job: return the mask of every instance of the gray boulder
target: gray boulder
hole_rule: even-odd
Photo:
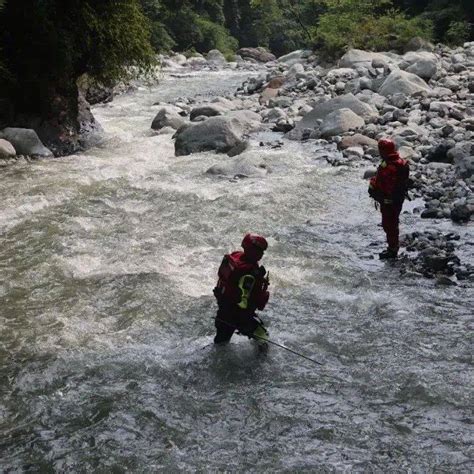
[[[432,53],[424,51],[418,52],[408,52],[403,57],[403,61],[400,65],[400,68],[427,80],[431,79],[436,74],[438,67],[436,56]]]
[[[400,70],[394,71],[386,78],[378,92],[380,94],[386,97],[393,95],[397,93],[402,93],[408,95],[412,95],[419,92],[429,92],[430,88],[426,82],[418,76],[414,74]]]
[[[164,107],[159,110],[152,123],[151,128],[155,130],[159,130],[165,127],[170,127],[176,130],[186,123],[182,116],[179,115],[177,111],[173,108],[169,107]]]
[[[16,151],[12,144],[8,141],[3,139],[0,139],[0,159],[6,159],[11,158],[16,156]]]
[[[221,105],[217,104],[207,104],[196,107],[191,110],[190,117],[191,121],[198,117],[202,116],[211,117],[215,116],[222,115],[228,110]]]
[[[377,149],[378,145],[378,141],[361,134],[357,133],[349,136],[344,136],[338,146],[339,149],[342,150],[353,147],[361,146],[365,146]]]
[[[258,113],[248,110],[238,110],[234,111],[227,112],[225,116],[234,119],[238,121],[244,133],[248,133],[257,130],[261,128],[261,117]]]
[[[219,65],[223,65],[227,63],[225,56],[218,50],[214,49],[209,51],[206,57],[208,62],[212,64]]]
[[[306,59],[311,56],[312,52],[311,50],[297,50],[285,55],[278,58],[278,62],[284,63],[290,66],[297,63],[302,63],[306,62]]]
[[[364,119],[357,115],[350,109],[346,108],[342,108],[327,115],[323,121],[320,128],[321,135],[323,138],[327,138],[345,133],[345,132],[359,128],[365,125]]]
[[[277,57],[262,47],[258,47],[256,48],[242,48],[237,51],[238,55],[245,59],[251,59],[256,61],[265,63],[266,62],[275,61]]]
[[[467,179],[471,178],[474,174],[474,156],[465,156],[456,161],[455,165],[457,174],[463,179]]]
[[[53,153],[47,148],[43,144],[34,130],[21,128],[4,128],[0,133],[0,137],[11,143],[19,155],[25,155],[33,157],[52,157]]]
[[[381,53],[369,52],[361,50],[355,49],[351,49],[343,55],[339,62],[339,67],[344,67],[353,68],[362,67],[368,69],[372,68],[372,63],[374,60],[382,64],[386,63],[389,64],[393,64],[397,62],[397,58],[396,55],[390,55]]]
[[[301,121],[296,126],[297,129],[313,129],[319,126],[319,120],[323,119],[332,112],[342,109],[349,109],[363,119],[368,120],[377,116],[378,116],[378,112],[372,106],[361,101],[352,94],[346,94],[315,105],[312,111],[305,115]]]
[[[181,156],[206,151],[210,151],[214,150],[219,153],[226,153],[242,142],[243,130],[241,123],[235,118],[218,116],[220,117],[212,117],[202,122],[192,125],[186,125],[180,128],[175,135],[176,139],[175,144],[175,156]]]
[[[262,157],[262,154],[258,151],[253,151],[251,150],[244,153],[237,158],[232,159],[228,159],[213,166],[207,170],[207,174],[231,177],[237,177],[241,178],[246,177],[263,177],[269,172],[265,161]]]

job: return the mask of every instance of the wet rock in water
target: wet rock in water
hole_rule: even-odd
[[[227,154],[229,157],[233,157],[237,156],[241,154],[248,149],[250,145],[248,141],[240,141],[240,142],[228,151]]]
[[[159,110],[152,123],[151,128],[155,130],[159,130],[165,127],[170,127],[176,130],[186,123],[186,121],[177,111],[177,109],[170,107],[164,107]]]
[[[206,171],[207,174],[231,177],[261,177],[266,175],[269,171],[265,160],[259,152],[250,150],[251,151],[246,151],[241,155],[236,158],[225,160],[213,166]]]
[[[456,243],[460,238],[458,234],[452,233],[444,234],[438,231],[426,231],[422,232],[413,232],[403,237],[403,243],[406,247],[407,253],[403,255],[402,263],[403,271],[408,273],[408,271],[421,273],[425,276],[438,278],[442,284],[457,284],[452,278],[454,275],[459,280],[463,280],[470,279],[474,274],[474,266],[467,264],[462,265],[455,253]],[[451,283],[447,281],[444,277],[450,277]]]
[[[198,117],[204,116],[207,117],[211,117],[215,116],[222,115],[226,112],[226,108],[218,104],[207,104],[196,107],[191,110],[190,116],[190,120],[193,121]]]
[[[175,156],[181,156],[204,151],[210,151],[214,150],[220,153],[226,153],[242,141],[243,130],[239,121],[235,118],[223,117],[212,117],[204,121],[193,125],[186,125],[180,128],[175,135],[176,139],[175,144]]]
[[[52,157],[53,153],[47,148],[43,144],[34,130],[21,128],[6,128],[0,131],[0,137],[11,143],[19,155],[26,155],[32,157]]]
[[[467,204],[460,204],[456,205],[451,209],[450,216],[453,221],[459,223],[463,223],[469,221],[474,212],[474,206]]]
[[[16,156],[16,151],[14,147],[9,141],[2,139],[0,139],[0,159],[7,159],[12,158]]]

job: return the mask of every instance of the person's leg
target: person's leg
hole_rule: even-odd
[[[218,311],[215,320],[216,334],[214,339],[214,343],[217,344],[229,342],[236,328],[235,327],[231,318],[226,314],[221,311]]]
[[[256,340],[259,345],[266,344],[266,339],[268,339],[268,335],[262,323],[260,323],[256,315],[241,314],[239,318],[239,331],[243,334],[247,336]]]
[[[382,226],[386,234],[387,243],[388,247],[386,251],[382,252],[380,255],[381,258],[394,258],[397,256],[399,247],[399,215],[401,210],[401,206],[395,205],[381,205],[382,221]]]

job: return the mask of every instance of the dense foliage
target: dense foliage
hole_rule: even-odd
[[[214,47],[228,54],[238,46],[266,46],[278,55],[303,47],[317,47],[330,55],[337,55],[348,47],[362,47],[368,49],[393,49],[400,50],[410,37],[417,36],[454,45],[473,38],[474,9],[471,0],[175,0],[140,0],[147,15],[151,19],[154,36],[154,46],[159,50],[165,51],[174,48],[180,50],[193,50],[204,52]]]
[[[0,0],[0,105],[0,121],[5,110],[13,110],[12,117],[22,113],[57,117],[67,109],[69,116],[77,95],[76,81],[84,72],[105,84],[114,82],[132,72],[142,73],[152,68],[156,52],[177,51],[203,53],[215,48],[230,56],[241,46],[266,46],[278,56],[300,48],[315,48],[329,56],[336,57],[350,47],[378,50],[401,50],[410,38],[418,36],[455,45],[474,38],[474,9],[471,0]],[[67,98],[67,106],[56,106],[58,98]]]
[[[25,0],[7,0],[0,15],[1,61],[8,70],[8,75],[1,78],[0,93],[12,99],[18,111],[48,113],[51,108],[50,100],[57,94],[67,96],[74,93],[76,79],[85,72],[105,83],[112,82],[134,68],[143,72],[153,64],[154,52],[149,42],[150,34],[149,22],[143,13],[138,0],[43,0],[39,1]]]

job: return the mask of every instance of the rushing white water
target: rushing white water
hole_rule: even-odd
[[[240,73],[201,73],[188,78],[167,78],[157,87],[122,96],[93,111],[107,132],[106,144],[79,156],[14,165],[1,170],[0,258],[1,338],[0,470],[7,472],[225,472],[468,472],[474,468],[472,457],[473,430],[472,313],[474,296],[470,287],[439,287],[429,280],[401,278],[398,266],[371,258],[383,245],[383,235],[358,170],[327,167],[323,150],[310,143],[287,142],[279,151],[253,143],[268,173],[245,179],[208,175],[205,170],[229,157],[207,153],[175,158],[171,135],[154,136],[149,127],[158,107],[152,103],[195,94],[220,95],[233,90],[245,77]],[[263,315],[273,339],[320,361],[321,367],[272,346],[267,356],[259,356],[249,340],[236,335],[229,346],[215,349],[212,344],[215,303],[211,293],[222,254],[238,246],[245,231],[265,234],[271,244],[263,262],[271,274],[272,299]],[[403,219],[404,230],[427,224],[408,214]]]

